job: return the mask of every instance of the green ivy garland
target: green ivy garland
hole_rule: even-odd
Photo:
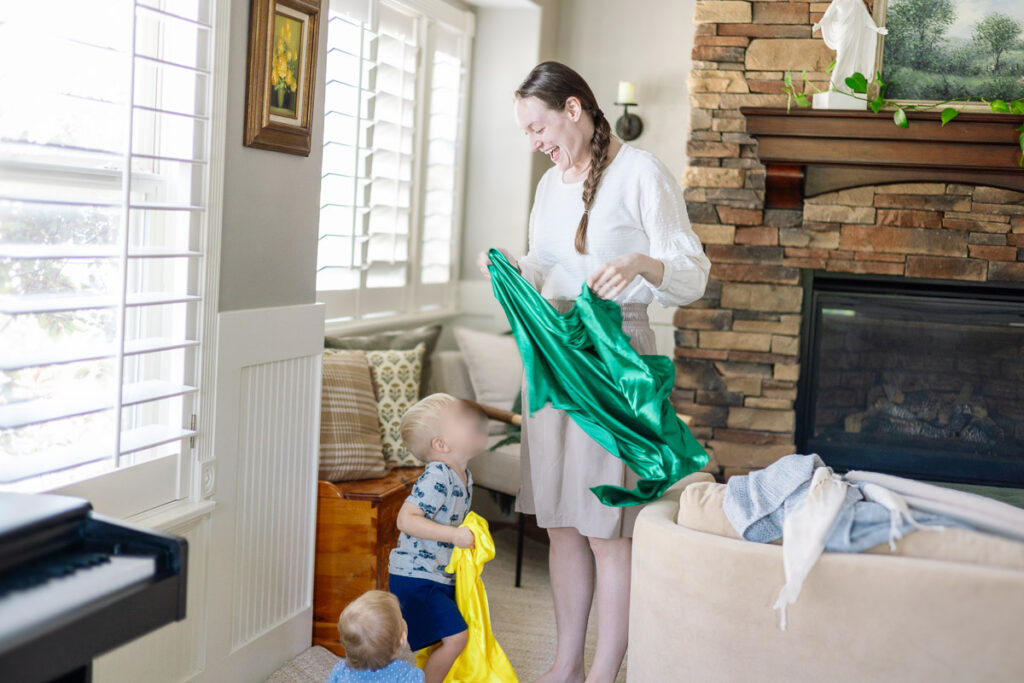
[[[893,108],[893,122],[901,128],[909,127],[908,111],[936,109],[942,107],[940,117],[942,127],[960,115],[961,110],[949,105],[956,103],[963,105],[972,102],[983,102],[989,105],[991,112],[1020,115],[1024,115],[1024,99],[1013,100],[1008,102],[1000,99],[989,101],[982,98],[957,98],[934,103],[902,103],[885,98],[886,83],[878,72],[870,82],[861,72],[855,72],[844,81],[854,94],[844,93],[856,99],[866,102],[869,108],[876,114],[887,108]],[[802,72],[800,86],[795,85],[790,71],[785,72],[783,89],[787,96],[787,113],[794,103],[803,108],[810,107],[812,103],[809,96],[832,91],[840,92],[833,88],[808,93],[807,69]],[[1024,122],[1017,128],[1021,153],[1019,165],[1024,166]],[[825,72],[830,74],[835,65],[834,61]],[[868,96],[869,91],[878,93],[872,97]]]

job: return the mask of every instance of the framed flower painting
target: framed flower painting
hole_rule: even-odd
[[[310,153],[311,121],[320,9],[319,0],[252,0],[250,22],[246,113],[244,144],[248,146],[306,156]]]

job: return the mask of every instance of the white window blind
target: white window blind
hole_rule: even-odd
[[[199,272],[206,217],[210,115],[211,0],[54,0],[42,13],[35,3],[4,3],[0,20],[0,92],[17,95],[0,98],[0,490],[45,490],[114,470],[181,455],[188,444],[198,373]],[[154,494],[153,505],[172,499],[178,494],[176,477]]]
[[[449,307],[454,304],[461,182],[468,59],[473,16],[442,3],[417,2],[401,3],[388,0],[337,0],[331,4],[328,35],[325,129],[317,283],[318,296],[326,303],[328,319],[351,320],[401,315]]]
[[[437,27],[434,37],[426,162],[425,194],[420,281],[422,285],[451,284],[459,216],[457,201],[460,196],[460,150],[462,142],[465,73],[466,67],[463,57],[467,48],[464,34],[442,25]]]

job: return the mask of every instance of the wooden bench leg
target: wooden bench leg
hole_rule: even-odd
[[[524,513],[520,512],[518,518],[517,541],[516,569],[515,574],[515,587],[521,587],[521,579],[523,555],[524,546],[525,518]]]

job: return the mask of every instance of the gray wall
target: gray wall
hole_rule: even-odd
[[[322,8],[312,116],[312,150],[309,158],[243,146],[244,116],[250,3],[245,0],[232,0],[231,18],[222,241],[219,305],[221,311],[311,303],[315,301],[315,280],[322,148],[324,76],[327,20],[327,2]]]
[[[474,38],[467,139],[464,227],[461,245],[461,280],[484,280],[475,263],[478,253],[487,248],[499,246],[521,254],[526,246],[528,216],[534,190],[530,172],[533,154],[525,137],[515,124],[513,113],[513,91],[537,61],[541,12],[539,8],[510,9],[481,7],[476,10],[476,33]]]
[[[694,0],[645,0],[641,2],[624,2],[620,0],[561,0],[557,58],[577,70],[590,84],[601,106],[613,124],[621,114],[621,108],[614,106],[618,81],[632,81],[636,83],[639,106],[631,110],[642,118],[645,129],[641,136],[630,144],[651,152],[665,163],[679,179],[685,167],[689,107],[686,83],[689,70],[693,36]]]

